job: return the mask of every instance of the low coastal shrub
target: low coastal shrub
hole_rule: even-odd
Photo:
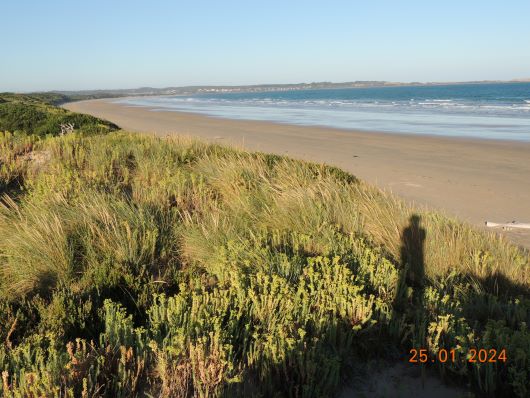
[[[116,130],[119,128],[112,123],[99,119],[89,115],[75,113],[59,107],[54,104],[66,101],[67,97],[57,94],[18,94],[0,93],[0,131],[22,132],[28,134],[43,137],[47,135],[55,136],[61,134],[61,125],[66,124],[72,124],[74,128],[80,131],[84,134],[103,134],[107,132]]]
[[[45,138],[7,133],[0,134],[0,341],[1,395],[8,397],[161,397],[271,396],[314,397],[334,396],[352,374],[363,374],[366,362],[379,358],[406,362],[410,348],[425,348],[434,357],[442,350],[456,350],[458,360],[433,364],[444,378],[468,387],[479,396],[528,396],[530,380],[530,258],[527,252],[500,238],[439,214],[414,208],[338,169],[260,153],[250,153],[184,138],[166,138],[117,132],[93,137],[76,132],[63,137]],[[473,363],[464,358],[474,348],[506,350],[507,362]]]

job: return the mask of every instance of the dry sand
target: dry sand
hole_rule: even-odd
[[[230,120],[190,113],[167,111],[153,111],[147,108],[133,107],[114,103],[115,100],[104,99],[69,103],[63,106],[73,111],[90,114],[114,122],[125,130],[154,133],[164,135],[173,133],[200,137],[219,142],[233,144],[247,149],[286,155],[315,162],[324,162],[344,169],[364,180],[391,191],[405,199],[433,209],[443,210],[447,214],[480,226],[487,220],[501,222],[513,221],[530,222],[530,143],[487,140],[479,140],[344,130],[324,127],[308,127],[256,121]],[[530,249],[530,231],[499,231],[517,243]]]

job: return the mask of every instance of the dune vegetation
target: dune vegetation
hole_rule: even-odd
[[[43,137],[47,135],[57,135],[61,130],[61,125],[69,123],[73,124],[75,128],[82,130],[85,135],[90,134],[100,134],[119,129],[112,123],[88,115],[71,112],[55,105],[68,101],[70,99],[63,95],[50,93],[21,95],[21,94],[0,93],[0,131],[20,132]]]
[[[260,153],[252,153],[182,137],[158,137],[117,131],[104,134],[85,134],[82,129],[60,137],[0,132],[0,346],[1,393],[7,397],[332,397],[352,378],[362,379],[369,363],[379,360],[408,361],[410,348],[425,348],[433,358],[443,349],[456,351],[456,361],[409,365],[435,367],[446,381],[466,386],[478,396],[527,397],[530,393],[530,258],[528,253],[503,239],[437,213],[414,208],[336,168]],[[481,363],[468,361],[470,348],[505,350],[507,360]]]

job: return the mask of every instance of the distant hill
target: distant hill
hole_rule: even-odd
[[[456,82],[400,82],[378,81],[363,81],[341,82],[337,83],[329,82],[320,82],[285,84],[274,84],[226,86],[190,86],[158,88],[150,87],[143,87],[131,89],[113,89],[89,90],[67,91],[52,91],[45,94],[57,94],[65,97],[65,101],[115,97],[130,96],[176,95],[190,95],[202,93],[250,92],[285,91],[316,89],[364,88],[371,87],[414,86],[425,86],[459,84],[473,84],[504,83],[523,82],[530,81],[530,79],[518,79],[510,81],[478,81]]]

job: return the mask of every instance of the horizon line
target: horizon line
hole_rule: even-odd
[[[530,77],[528,78],[516,78],[508,80],[496,79],[459,81],[429,81],[425,82],[415,81],[404,82],[383,80],[366,80],[344,81],[337,82],[329,81],[297,82],[299,83],[275,83],[239,84],[195,84],[176,86],[139,86],[127,88],[63,89],[40,90],[34,91],[30,90],[26,91],[0,91],[0,93],[13,93],[20,94],[43,93],[65,93],[88,92],[101,92],[124,91],[146,90],[148,89],[155,90],[213,88],[247,88],[270,87],[289,87],[319,85],[351,85],[355,84],[367,87],[371,85],[403,86],[412,85],[416,86],[439,85],[464,84],[509,83],[526,83],[530,82]]]

